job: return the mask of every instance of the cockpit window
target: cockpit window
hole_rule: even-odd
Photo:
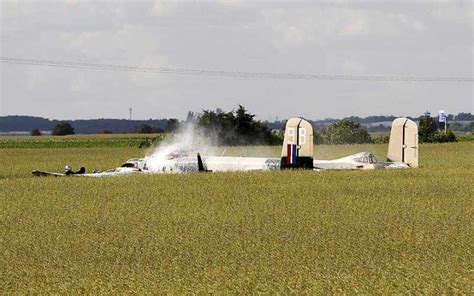
[[[369,154],[369,159],[370,163],[376,163],[377,161],[376,157],[372,154]]]
[[[368,161],[367,157],[362,156],[358,156],[358,157],[353,158],[353,161],[361,163],[367,163]]]
[[[377,162],[377,161],[374,155],[370,153],[361,153],[354,155],[351,160],[355,162],[364,163],[368,164]]]

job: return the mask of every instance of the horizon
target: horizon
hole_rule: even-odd
[[[123,120],[140,121],[159,120],[178,119],[179,121],[183,121],[187,120],[185,115],[182,120],[181,118],[169,117],[141,118],[110,118],[106,117],[88,118],[77,118],[73,119],[69,118],[53,118],[34,115],[19,114],[11,114],[7,115],[0,115],[0,117],[30,117],[46,119],[52,121],[68,121],[91,120]],[[305,119],[313,121],[336,120],[340,120],[353,117],[358,118],[365,119],[369,117],[397,117],[418,118],[424,115],[425,112],[430,112],[431,117],[438,117],[438,112],[431,112],[430,110],[426,110],[418,115],[413,116],[405,115],[383,114],[374,114],[366,116],[351,115],[344,117],[334,117],[318,118],[304,117]],[[274,122],[279,121],[284,121],[292,117],[285,118],[261,119],[258,115],[251,112],[251,110],[246,110],[252,114],[254,114],[256,119],[262,121]],[[445,112],[446,116],[451,115],[455,116],[462,113],[467,114],[472,114],[472,112],[464,111],[455,113]],[[190,111],[197,115],[202,114],[192,111]],[[230,112],[230,110],[228,111],[222,110],[225,112]],[[292,116],[295,117],[302,117],[300,116]],[[216,111],[214,109],[210,111]]]

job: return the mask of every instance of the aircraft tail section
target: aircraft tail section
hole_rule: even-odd
[[[293,118],[288,120],[285,130],[284,141],[281,154],[281,169],[294,168],[313,169],[313,129],[311,124],[306,120],[299,118]]]
[[[391,131],[388,151],[387,156],[388,160],[394,162],[402,162],[407,164],[411,167],[418,167],[418,128],[415,122],[407,118],[398,118],[393,121]]]

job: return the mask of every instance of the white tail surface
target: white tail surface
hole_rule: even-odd
[[[313,168],[313,129],[311,124],[306,120],[299,118],[293,118],[288,120],[285,130],[284,142],[282,147],[281,158],[281,168]]]
[[[407,118],[398,118],[393,121],[391,131],[388,151],[387,155],[388,161],[398,162],[402,162],[407,164],[411,167],[418,167],[418,128],[415,122]]]

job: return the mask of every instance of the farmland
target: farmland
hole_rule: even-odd
[[[11,148],[83,148],[116,147],[139,147],[147,143],[151,143],[155,138],[159,140],[163,137],[163,134],[123,134],[115,135],[105,134],[103,135],[73,135],[57,137],[55,136],[28,137],[22,136],[4,136],[0,137],[0,149]]]
[[[157,293],[250,293],[254,292],[311,293],[445,293],[468,294],[472,292],[473,200],[474,142],[420,145],[420,168],[408,170],[353,171],[333,171],[321,172],[299,171],[136,176],[101,178],[33,178],[31,169],[62,171],[65,164],[102,169],[118,166],[128,158],[144,156],[148,150],[132,145],[115,145],[116,136],[91,137],[94,145],[72,146],[30,144],[31,138],[0,139],[0,293],[31,293]],[[368,145],[316,146],[316,158],[333,158],[368,149],[383,161],[387,145]],[[227,149],[226,155],[278,156],[281,147],[236,147]]]

